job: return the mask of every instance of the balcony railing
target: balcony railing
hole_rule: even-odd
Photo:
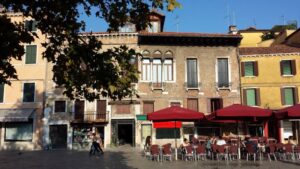
[[[108,112],[104,112],[100,113],[93,111],[86,111],[82,113],[75,113],[74,119],[79,121],[88,122],[107,122],[108,120]]]

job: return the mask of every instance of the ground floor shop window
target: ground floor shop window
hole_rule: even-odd
[[[253,125],[249,124],[248,127],[249,131],[249,135],[252,137],[255,136],[262,137],[263,135],[263,126],[261,125]]]
[[[197,135],[202,136],[220,136],[221,134],[221,129],[218,127],[197,127]]]
[[[33,135],[33,123],[31,122],[25,123],[5,123],[5,141],[32,141]]]
[[[75,143],[82,144],[91,142],[91,137],[90,137],[92,134],[92,127],[74,127],[73,132],[73,143]]]
[[[157,128],[156,131],[156,139],[169,139],[180,138],[180,129],[178,128],[174,129],[176,128]]]

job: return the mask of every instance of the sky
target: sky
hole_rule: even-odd
[[[182,7],[178,8],[171,12],[164,11],[160,11],[166,15],[164,31],[167,32],[189,32],[212,33],[228,33],[228,25],[236,25],[239,30],[249,28],[247,27],[253,26],[259,29],[269,29],[276,25],[280,25],[288,23],[288,21],[295,20],[298,22],[298,28],[300,25],[300,0],[176,0],[181,3]],[[94,17],[89,17],[82,15],[80,19],[86,20],[86,31],[102,32],[107,30],[107,24],[101,19]]]

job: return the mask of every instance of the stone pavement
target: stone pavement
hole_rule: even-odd
[[[18,151],[0,151],[0,169],[180,169],[182,168],[187,169],[191,168],[218,169],[243,168],[246,169],[296,169],[300,169],[300,162],[284,162],[280,161],[274,162],[265,161],[261,162],[257,162],[235,161],[227,163],[223,161],[210,161],[212,160],[194,162],[192,161],[187,161],[158,162],[148,160],[141,155],[141,151],[135,148],[127,147],[117,147],[119,148],[106,149],[104,155],[88,157],[88,152],[84,151],[53,150],[47,151],[28,151],[19,153]]]

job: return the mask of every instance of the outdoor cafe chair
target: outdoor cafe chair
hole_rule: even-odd
[[[200,145],[200,143],[196,149],[196,159],[199,160],[200,160],[201,157],[201,160],[206,160],[206,154],[207,156],[206,151],[206,150],[204,145]]]
[[[228,153],[226,152],[225,145],[217,145],[217,160],[221,159],[219,158],[222,157],[226,160],[228,160]]]
[[[162,161],[165,160],[173,161],[172,160],[172,155],[171,144],[169,143],[170,144],[166,144],[162,146]]]
[[[212,144],[211,147],[212,150],[211,155],[211,156],[212,161],[216,155],[216,159],[217,157],[217,145],[216,144]]]
[[[160,153],[159,146],[157,145],[151,145],[150,150],[150,156],[152,160],[156,160],[155,159],[159,162],[160,158]]]
[[[279,158],[280,159],[282,159],[280,160],[284,159],[284,144],[282,143],[277,143],[275,144],[276,148],[276,153]]]
[[[247,144],[246,147],[246,152],[247,150],[246,158],[248,162],[249,158],[250,155],[250,159],[252,155],[254,162],[256,161],[256,151],[253,145],[251,144]]]
[[[276,148],[275,144],[269,144],[267,151],[267,153],[269,161],[271,161],[271,154],[276,162],[277,161],[276,154],[275,155]]]
[[[237,160],[238,158],[238,146],[236,145],[231,145],[228,150],[229,159],[232,160],[234,159],[235,156]]]
[[[285,160],[289,159],[294,160],[295,159],[294,156],[293,149],[293,145],[291,144],[286,144],[285,143],[283,152],[284,154],[284,158]],[[288,158],[289,157],[291,158]]]
[[[294,148],[294,153],[295,159],[300,160],[300,145],[296,145]]]
[[[186,161],[191,160],[195,159],[194,158],[193,148],[192,145],[191,145],[184,147],[185,151],[184,158]]]

